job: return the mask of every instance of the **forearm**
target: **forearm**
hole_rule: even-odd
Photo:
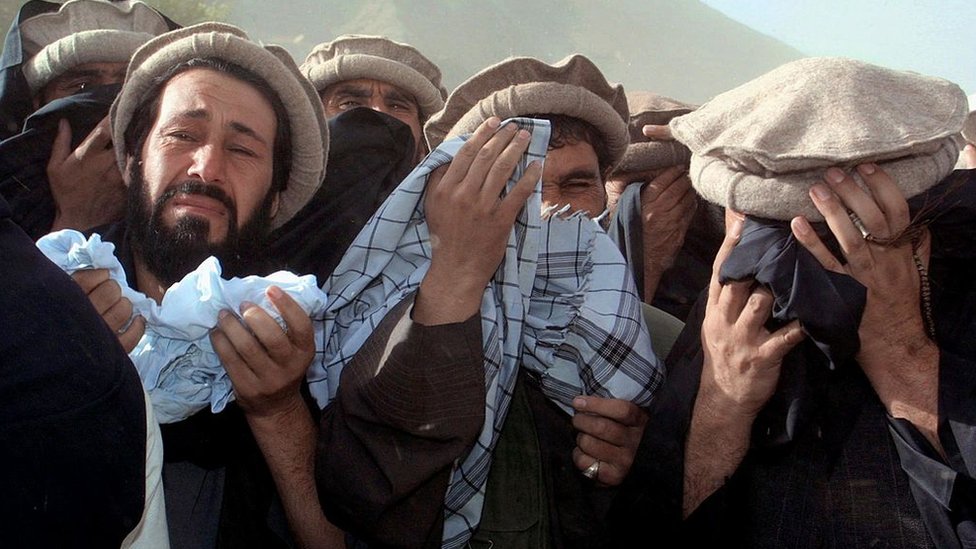
[[[687,518],[704,501],[725,484],[742,462],[749,448],[752,418],[735,413],[721,403],[721,398],[716,396],[714,392],[703,385],[696,400],[686,443],[683,486],[683,517]]]
[[[314,456],[317,433],[311,415],[298,394],[293,405],[275,416],[248,416],[249,425],[264,456],[275,483],[295,539],[299,547],[308,548],[344,547],[343,533],[327,520],[320,505],[314,478]]]

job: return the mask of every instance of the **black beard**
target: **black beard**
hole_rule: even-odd
[[[198,267],[207,257],[214,256],[220,261],[224,278],[244,275],[255,262],[259,251],[263,248],[270,230],[274,193],[269,193],[250,220],[238,230],[237,210],[232,200],[220,187],[194,180],[186,181],[167,191],[151,204],[148,196],[139,158],[134,158],[129,171],[130,179],[127,208],[127,227],[130,243],[149,271],[167,288]],[[186,216],[179,219],[174,227],[165,226],[162,216],[166,202],[179,194],[200,194],[220,201],[228,210],[228,226],[226,238],[214,244],[208,241],[210,222],[206,219],[194,216]]]

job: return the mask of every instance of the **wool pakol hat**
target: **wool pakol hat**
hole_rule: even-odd
[[[317,92],[302,74],[287,51],[276,45],[262,46],[250,40],[241,29],[227,24],[208,22],[166,33],[148,42],[134,54],[128,68],[125,82],[110,111],[113,135],[122,137],[132,120],[133,114],[156,79],[174,66],[194,58],[216,58],[241,66],[263,79],[278,96],[288,114],[288,120],[277,123],[288,123],[291,134],[292,155],[289,179],[279,199],[279,209],[272,221],[273,228],[280,227],[302,209],[320,186],[324,176],[328,152],[328,128]],[[123,139],[113,139],[118,164],[124,174],[127,153]]]
[[[976,144],[976,93],[975,93],[968,96],[968,103],[970,111],[963,128],[962,135],[967,142]]]
[[[645,125],[666,125],[675,117],[689,113],[695,109],[694,105],[686,104],[664,96],[645,91],[635,91],[626,93],[630,114],[629,125],[630,143],[624,156],[615,171],[619,173],[631,173],[670,167],[689,163],[691,151],[679,141],[658,141],[650,140],[644,135],[642,130]]]
[[[157,35],[167,32],[168,26],[163,16],[150,6],[135,0],[110,2],[103,0],[70,0],[62,5],[58,11],[39,14],[24,21],[20,26],[25,59],[22,69],[31,91],[35,93],[52,80],[67,71],[82,64],[101,62],[128,62],[136,49]]]
[[[421,120],[425,120],[443,107],[447,92],[441,82],[441,70],[414,47],[378,36],[356,35],[343,35],[330,42],[320,44],[311,51],[301,66],[301,70],[308,78],[319,92],[331,85],[339,82],[357,79],[371,79],[389,83],[412,94],[420,107]]]
[[[893,70],[846,58],[808,58],[788,63],[756,79],[717,96],[694,112],[673,119],[669,125],[674,136],[691,149],[690,177],[697,192],[708,201],[748,214],[785,221],[800,214],[815,222],[824,220],[807,195],[811,186],[821,181],[824,171],[833,165],[848,170],[861,163],[874,162],[889,174],[908,199],[936,184],[952,170],[963,142],[960,135],[968,110],[965,94],[955,83],[910,72]],[[855,171],[854,178],[863,186]]]
[[[611,85],[593,62],[581,55],[573,54],[553,65],[549,65],[533,58],[521,57],[510,58],[487,68],[476,74],[458,86],[449,96],[443,110],[432,116],[425,126],[425,134],[431,150],[449,137],[472,133],[480,124],[492,116],[504,119],[535,114],[562,114],[583,120],[594,126],[604,137],[611,157],[611,165],[616,165],[625,153],[629,140],[627,127],[628,107],[623,87],[619,84]]]

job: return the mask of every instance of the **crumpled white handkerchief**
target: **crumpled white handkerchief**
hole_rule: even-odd
[[[146,319],[146,332],[129,355],[136,367],[153,404],[159,423],[170,423],[183,420],[209,405],[213,412],[220,412],[234,397],[230,380],[210,342],[209,331],[216,326],[220,310],[239,311],[242,303],[251,302],[264,309],[284,327],[283,320],[266,295],[267,289],[273,284],[289,295],[311,316],[321,315],[326,303],[326,294],[320,290],[314,275],[299,276],[286,271],[278,271],[266,277],[251,276],[227,280],[222,278],[219,261],[212,256],[167,290],[160,305],[128,285],[123,268],[114,254],[114,245],[101,240],[100,235],[94,234],[89,238],[74,230],[62,230],[42,237],[37,243],[38,248],[53,262],[69,274],[85,269],[108,269],[111,279],[119,283],[124,297],[133,302],[133,316],[140,315]]]

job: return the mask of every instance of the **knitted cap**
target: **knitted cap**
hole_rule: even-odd
[[[292,144],[290,177],[279,199],[279,209],[272,221],[273,228],[277,228],[289,220],[305,205],[320,186],[324,176],[328,150],[328,129],[317,93],[300,71],[285,49],[272,45],[262,47],[249,39],[246,33],[236,27],[221,23],[209,22],[169,32],[149,41],[133,55],[122,90],[110,109],[113,135],[122,136],[130,123],[134,112],[155,79],[174,66],[194,58],[218,58],[245,68],[262,78],[278,96],[288,113],[288,119],[277,122],[289,124]],[[114,145],[118,163],[123,172],[127,153],[123,139],[114,139]]]
[[[457,87],[449,96],[443,110],[432,116],[425,126],[425,135],[432,150],[448,137],[472,133],[483,121],[493,116],[504,119],[534,114],[562,114],[583,120],[593,125],[604,136],[611,158],[611,165],[616,165],[625,152],[629,141],[627,126],[628,108],[623,86],[609,84],[598,68],[586,57],[576,53],[551,66],[533,58],[522,57],[510,58],[480,71]]]
[[[128,62],[135,50],[154,36],[165,33],[169,28],[162,15],[149,6],[136,0],[109,2],[102,0],[69,0],[58,11],[40,14],[25,20],[21,25],[21,34],[26,62],[21,66],[31,91],[35,93],[52,80],[67,71],[82,64],[100,62]]]
[[[331,85],[339,82],[357,79],[370,79],[382,81],[398,87],[412,94],[420,107],[421,120],[425,120],[443,107],[447,92],[441,82],[441,72],[439,68],[412,46],[377,36],[355,35],[345,35],[315,47],[300,68],[319,92]]]
[[[689,163],[691,151],[679,141],[653,141],[644,136],[642,130],[645,125],[667,125],[672,118],[688,113],[695,109],[693,105],[682,103],[673,99],[646,91],[635,91],[626,93],[630,115],[629,124],[630,142],[626,153],[615,171],[619,173],[639,172]]]
[[[960,131],[968,111],[965,95],[957,85],[942,79],[880,67],[845,58],[808,58],[788,63],[733,90],[720,94],[697,110],[672,120],[669,125],[674,136],[692,150],[690,174],[695,189],[707,200],[747,214],[785,220],[800,214],[815,222],[823,219],[807,195],[811,186],[821,181],[825,169],[832,166],[850,168],[864,162],[878,163],[894,180],[908,199],[934,185],[952,170],[961,147]]]

